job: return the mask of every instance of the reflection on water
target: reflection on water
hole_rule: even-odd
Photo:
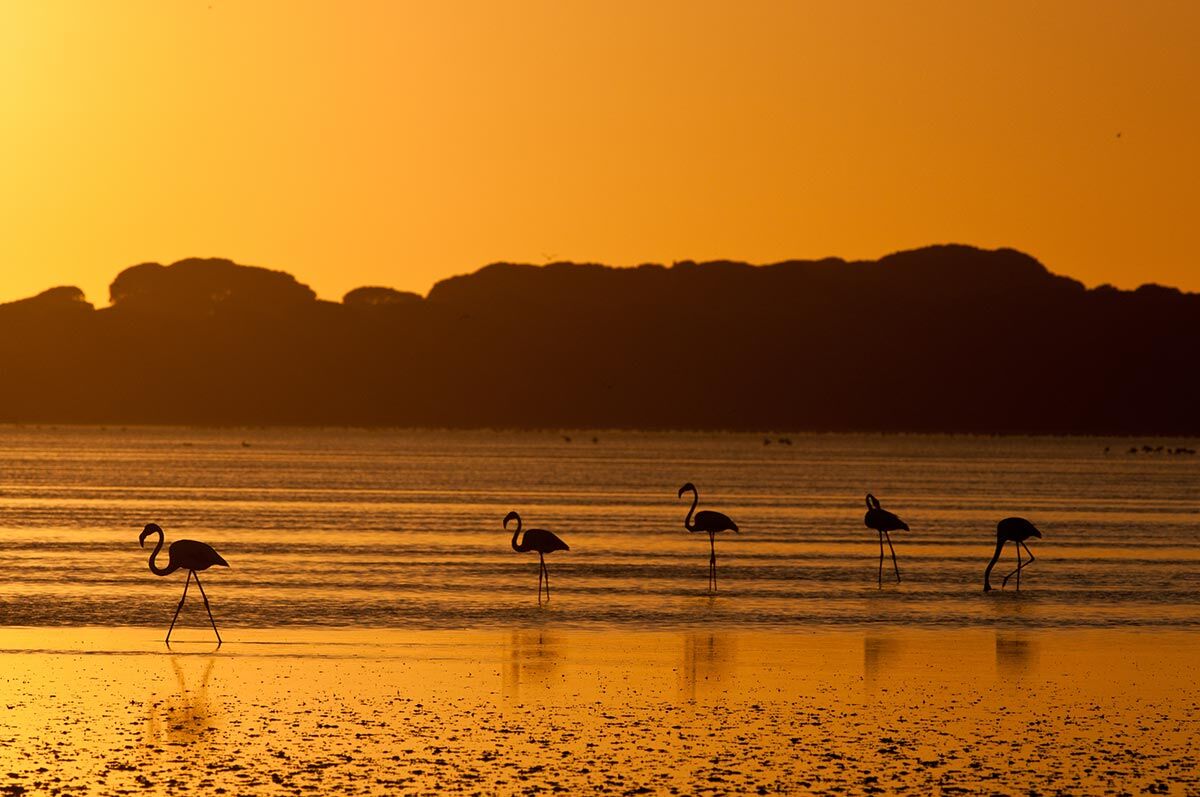
[[[517,629],[510,633],[506,650],[502,687],[505,698],[520,699],[523,691],[543,689],[566,658],[568,636],[543,629]]]
[[[136,536],[147,521],[159,522],[170,539],[197,538],[219,549],[232,568],[205,574],[205,588],[221,627],[287,625],[430,628],[572,627],[690,629],[834,625],[932,627],[1178,626],[1200,625],[1200,579],[1177,575],[1200,572],[1194,517],[1200,510],[1200,458],[1105,457],[1099,440],[865,435],[793,435],[793,445],[764,447],[753,434],[606,433],[598,446],[563,445],[560,435],[543,433],[253,429],[252,448],[242,447],[247,430],[138,428],[124,430],[0,428],[0,554],[9,565],[0,586],[0,614],[12,625],[132,625],[167,628],[184,580],[150,576]],[[994,548],[996,520],[1014,513],[1031,518],[1047,536],[1030,543],[1038,559],[1023,575],[1020,597],[1010,588],[982,595],[983,570]],[[499,521],[514,506],[568,541],[572,550],[553,556],[553,611],[534,614],[537,565],[514,555]],[[721,592],[714,601],[701,596],[706,548],[681,526],[687,507],[676,498],[679,483],[696,482],[705,504],[735,517],[743,533],[720,539]],[[876,595],[877,542],[862,525],[861,499],[869,486],[911,525],[903,540],[904,582]],[[183,628],[207,625],[202,603],[188,602],[179,621]]]
[[[859,631],[697,630],[656,633],[617,630],[421,632],[406,630],[259,629],[227,642],[219,656],[165,655],[157,629],[69,629],[0,632],[0,760],[7,793],[226,795],[333,794],[753,794],[973,794],[1046,792],[1196,794],[1200,781],[1195,764],[1200,695],[1195,679],[1200,636],[1190,631],[1040,631],[1031,633],[1049,666],[1037,678],[992,688],[994,630],[889,631],[901,646],[865,645]],[[861,695],[865,650],[871,650],[889,682]],[[1027,636],[1005,632],[996,651],[1029,651]],[[522,700],[498,698],[500,674],[507,671]],[[676,680],[695,695],[694,702],[676,696]]]
[[[222,730],[221,712],[216,709],[209,694],[209,682],[218,658],[213,656],[199,657],[170,656],[169,660],[178,689],[165,698],[149,701],[145,740],[149,746],[168,744],[192,744]]]
[[[730,670],[736,658],[736,636],[727,633],[717,632],[687,632],[682,634],[683,646],[682,660],[679,670],[679,694],[681,699],[691,701],[720,695],[728,689],[728,682],[724,677]]]
[[[897,662],[901,649],[901,642],[894,637],[868,633],[864,637],[864,661],[863,668],[865,680],[869,685],[881,681],[886,682],[890,671]]]
[[[1037,666],[1039,641],[1027,634],[1018,632],[997,632],[995,638],[995,658],[997,674],[1004,678],[1019,679],[1030,674]]]
[[[982,601],[987,617],[994,625],[1023,627],[1040,624],[1036,621],[1044,615],[1045,606],[1041,594],[1036,591],[1038,587],[1029,585],[1027,578],[1020,592],[1016,591],[1012,581],[1006,589],[995,589]]]

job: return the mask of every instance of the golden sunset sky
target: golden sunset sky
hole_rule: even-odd
[[[358,285],[379,284],[423,292],[436,280],[498,260],[574,259],[617,264],[720,258],[759,262],[834,255],[857,259],[942,241],[1019,248],[1087,284],[1159,282],[1200,289],[1200,2],[988,2],[713,2],[548,0],[544,2],[339,2],[191,0],[6,0],[0,6],[0,300],[20,298],[57,284],[76,284],[102,306],[113,275],[133,263],[212,255],[289,271],[331,300]]]

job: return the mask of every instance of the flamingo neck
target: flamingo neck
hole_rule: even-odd
[[[695,527],[691,522],[693,514],[698,504],[698,492],[693,487],[693,501],[684,522],[685,529],[689,531],[694,531]]]
[[[169,561],[167,568],[161,568],[156,565],[156,557],[163,547],[165,537],[161,530],[157,532],[158,539],[154,549],[150,555],[149,560],[149,568],[154,575],[163,576],[168,575],[178,569],[178,565]]]
[[[994,554],[985,571],[984,582],[984,592],[991,591],[990,578],[990,574],[1000,557],[1006,540],[1002,536],[998,535],[997,543]]]
[[[509,518],[515,519],[516,523],[516,528],[512,536],[511,545],[514,551],[523,552],[523,547],[519,547],[518,542],[518,535],[520,534],[522,527],[522,521],[520,515],[514,512],[506,519],[504,524],[506,528]]]

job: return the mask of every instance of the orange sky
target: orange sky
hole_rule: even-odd
[[[501,259],[542,262],[549,257],[621,264],[725,257],[759,262],[830,255],[865,258],[938,241],[1016,247],[1089,284],[1158,281],[1200,291],[1200,2],[1178,2],[961,2],[588,2],[231,2],[227,0],[40,0],[0,4],[0,301],[29,295],[55,284],[78,284],[98,305],[107,303],[107,284],[122,267],[144,261],[215,255],[289,271],[330,299],[364,283],[424,291],[437,279]]]

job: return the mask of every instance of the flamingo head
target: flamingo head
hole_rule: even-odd
[[[868,493],[866,496],[866,505],[868,509],[879,508],[880,506],[878,499],[872,494]]]
[[[520,524],[520,518],[519,514],[515,511],[511,511],[504,517],[503,524],[505,529],[511,521],[515,520]]]
[[[1032,528],[1031,536],[1038,538],[1042,538],[1042,533],[1036,527]]]
[[[144,547],[145,539],[152,534],[163,534],[161,527],[154,523],[149,523],[144,528],[139,537],[139,543],[141,547]]]
[[[693,483],[689,482],[679,488],[678,493],[678,497],[682,497],[684,493],[688,491],[697,492],[697,491]]]

